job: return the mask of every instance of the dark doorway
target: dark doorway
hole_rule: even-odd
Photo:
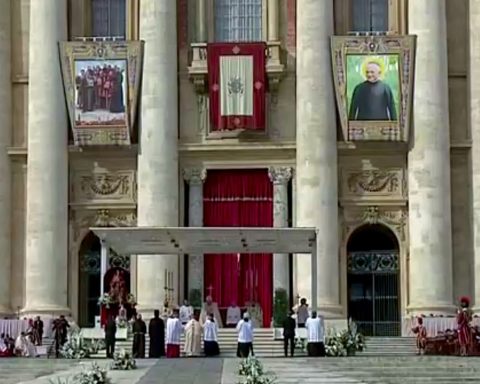
[[[100,260],[101,244],[99,239],[93,232],[89,232],[82,241],[79,252],[79,313],[78,318],[79,326],[84,327],[95,327],[95,316],[99,314],[98,299],[100,295]]]
[[[356,323],[360,332],[367,336],[401,336],[399,281],[399,247],[398,242],[393,232],[384,225],[364,225],[353,232],[347,244],[347,260],[348,314]]]

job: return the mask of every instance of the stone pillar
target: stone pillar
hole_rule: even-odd
[[[196,3],[196,42],[199,43],[207,42],[207,25],[206,0],[197,0]]]
[[[206,170],[199,168],[188,168],[183,171],[184,178],[189,184],[189,193],[188,200],[189,204],[188,213],[188,221],[189,227],[203,227],[203,185],[206,175]],[[203,299],[204,275],[204,260],[202,254],[196,254],[194,255],[188,255],[188,267],[189,289],[199,289],[202,294],[201,296]]]
[[[142,90],[140,112],[140,145],[138,159],[138,211],[137,220],[138,226],[178,226],[178,204],[179,186],[177,136],[178,126],[177,115],[178,111],[177,98],[178,94],[177,75],[177,47],[176,2],[169,0],[142,0],[140,10],[140,39],[145,41]],[[178,303],[178,289],[179,255],[138,255],[137,260],[137,292],[139,308],[145,315],[156,309],[161,309],[164,299],[165,271],[173,272],[174,303]]]
[[[269,176],[273,184],[273,224],[275,228],[282,228],[289,227],[288,216],[289,218],[288,203],[288,183],[292,176],[292,168],[288,167],[273,167],[269,169]],[[281,288],[285,289],[288,296],[290,293],[289,280],[289,255],[284,253],[274,254],[273,264],[274,274],[273,272],[274,289]]]
[[[11,15],[10,9],[11,5],[11,0],[0,0],[0,9],[2,9],[0,16],[0,66],[2,70],[0,74],[0,120],[3,124],[0,128],[0,173],[1,177],[0,188],[0,210],[3,214],[0,217],[0,264],[2,267],[0,273],[0,315],[6,315],[11,313],[10,296],[11,235],[11,176],[10,161],[7,150],[11,143],[12,122],[11,79],[11,35],[10,31],[11,25],[10,21]]]
[[[23,312],[27,314],[46,314],[68,313],[67,302],[68,234],[68,125],[58,51],[58,42],[67,40],[67,0],[37,0],[30,3],[29,81],[28,128],[28,156],[26,216],[25,305]]]
[[[450,170],[449,115],[448,87],[447,44],[445,0],[409,1],[408,8],[409,34],[418,35],[414,95],[413,136],[408,159],[410,250],[409,281],[410,295],[409,310],[413,313],[444,313],[452,310],[452,240],[451,227]]]
[[[480,312],[480,84],[478,80],[480,75],[480,0],[469,0],[469,55],[470,61],[468,78],[469,84],[470,106],[470,120],[472,140],[471,158],[472,180],[473,224],[473,232],[474,270],[474,303],[476,313]]]
[[[317,302],[320,313],[330,318],[340,316],[341,310],[339,298],[339,247],[338,243],[337,146],[335,111],[333,85],[331,76],[330,37],[334,32],[333,25],[333,0],[303,0],[297,2],[297,67],[296,76],[297,90],[296,95],[297,105],[296,140],[297,144],[296,159],[296,173],[297,227],[314,227],[318,229],[317,244],[317,258],[318,288]],[[311,261],[309,255],[297,255],[296,266],[296,278],[297,286],[293,293],[311,299]]]
[[[279,41],[279,0],[268,0],[267,6],[268,24],[268,41]]]

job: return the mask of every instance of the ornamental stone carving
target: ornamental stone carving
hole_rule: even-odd
[[[383,224],[388,226],[394,230],[401,241],[405,241],[406,237],[405,232],[405,228],[408,217],[405,207],[384,207],[371,206],[363,208],[359,207],[344,208],[343,213],[344,231],[343,235],[345,242],[351,231],[364,224]]]
[[[82,230],[92,227],[126,227],[135,226],[137,220],[135,211],[103,209],[99,209],[94,211],[86,211],[72,212],[73,230],[74,241],[78,239]]]
[[[122,200],[132,202],[136,201],[136,183],[134,171],[120,171],[110,173],[106,172],[98,173],[79,173],[75,174],[73,182],[73,196],[74,202],[91,202],[97,200],[105,201],[106,200]]]
[[[191,167],[193,168],[187,168],[183,169],[183,174],[184,180],[188,182],[190,186],[191,185],[202,185],[205,180],[207,173],[206,175],[206,170],[203,168],[195,168]]]
[[[269,177],[273,184],[286,184],[289,182],[293,175],[293,171],[291,167],[270,167],[268,173],[269,171]]]

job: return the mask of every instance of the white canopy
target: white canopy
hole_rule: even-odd
[[[203,227],[199,228],[193,227],[117,227],[113,228],[90,228],[96,235],[117,253],[126,255],[133,254],[169,254],[236,253],[312,253],[316,243],[316,233],[314,228],[225,228]]]

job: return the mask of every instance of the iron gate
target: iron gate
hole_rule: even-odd
[[[400,336],[401,332],[399,288],[399,256],[397,251],[371,251],[367,252],[353,252],[348,254],[348,314],[356,323],[360,332],[367,336]]]

